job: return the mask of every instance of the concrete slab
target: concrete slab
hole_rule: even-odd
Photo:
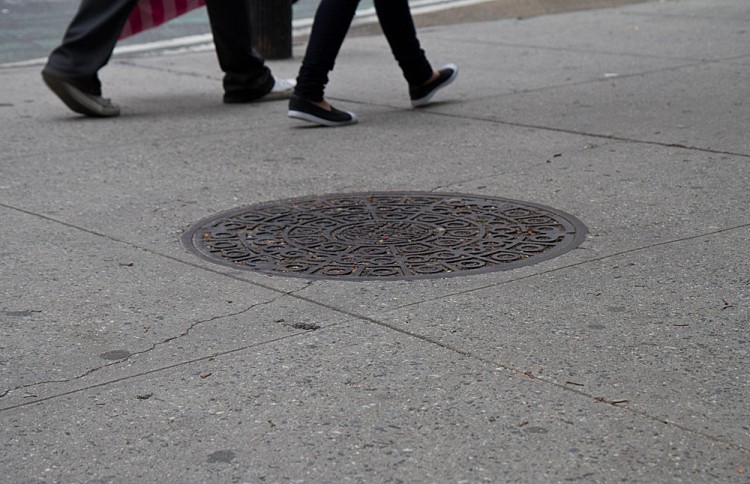
[[[432,37],[463,42],[549,48],[553,50],[633,55],[698,61],[728,59],[748,55],[747,8],[743,0],[718,0],[709,7],[699,2],[667,1],[654,10],[654,2],[624,6],[613,9],[597,9],[581,12],[481,23],[473,23],[469,30],[457,25],[419,33],[429,42]]]
[[[729,85],[747,85],[750,71],[747,65],[721,63],[697,66],[646,74],[641,78],[625,77],[581,85],[557,87],[553,89],[517,95],[504,100],[502,110],[497,109],[486,99],[475,101],[476,106],[470,107],[467,102],[457,106],[442,106],[434,108],[442,112],[477,113],[483,118],[532,126],[539,126],[625,140],[634,140],[689,147],[713,151],[750,155],[750,144],[743,134],[750,121],[750,111],[743,95],[734,93]]]
[[[719,0],[710,4],[696,0],[661,0],[657,2],[629,6],[623,11],[628,14],[633,13],[643,15],[655,15],[662,16],[667,15],[682,18],[719,20],[724,21],[731,20],[746,21],[750,20],[750,14],[745,3],[741,0]]]
[[[613,75],[624,76],[640,74],[694,64],[683,59],[668,59],[627,53],[589,52],[573,49],[540,47],[531,43],[511,45],[491,41],[491,35],[482,36],[483,24],[471,24],[481,32],[467,40],[465,36],[454,38],[449,34],[427,32],[422,43],[435,68],[451,61],[459,66],[459,81],[438,95],[434,106],[450,107],[470,101],[486,102],[503,113],[502,100],[494,98],[522,92],[550,89],[554,87],[594,83],[608,79]],[[373,104],[387,103],[397,109],[408,109],[409,104],[406,84],[383,38],[348,38],[337,63],[337,67],[331,75],[331,82],[327,91],[331,96]],[[378,65],[378,69],[368,68],[367,65]]]
[[[2,334],[0,341],[0,407],[43,398],[51,393],[131,373],[277,340],[304,332],[308,326],[325,327],[335,315],[325,308],[296,300],[290,305],[284,294],[180,263],[117,241],[2,208],[3,219],[7,227],[14,227],[12,236],[4,240],[1,263],[4,277],[18,283],[3,286],[3,302],[0,311]],[[297,281],[298,290],[305,284]]]
[[[163,480],[186,482],[224,481],[251,482],[309,481],[317,482],[366,481],[444,482],[483,481],[527,482],[576,480],[609,481],[613,475],[632,481],[665,482],[669,480],[743,482],[736,469],[746,461],[741,451],[675,427],[648,420],[620,408],[517,375],[428,344],[368,325],[352,324],[308,334],[303,340],[289,340],[231,355],[84,390],[46,402],[3,411],[1,462],[10,478],[61,481],[154,482]]]
[[[747,226],[692,241],[681,241],[606,258],[569,269],[512,281],[477,291],[464,292],[379,314],[378,318],[429,339],[510,368],[611,401],[626,400],[629,409],[749,447],[750,431],[745,417],[750,410],[743,397],[750,383],[744,362],[749,354],[743,328],[748,316],[748,262],[736,249],[750,233]]]

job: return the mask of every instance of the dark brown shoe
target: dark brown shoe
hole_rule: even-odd
[[[120,107],[112,103],[110,99],[104,98],[98,95],[87,93],[76,87],[71,83],[48,72],[43,71],[42,76],[45,83],[69,108],[75,112],[92,117],[114,117],[120,115]]]

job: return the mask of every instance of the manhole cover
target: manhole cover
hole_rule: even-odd
[[[377,193],[341,194],[277,201],[239,208],[217,214],[196,224],[183,235],[183,244],[201,257],[228,266],[271,274],[316,279],[385,280],[459,276],[481,272],[505,270],[546,260],[573,249],[585,239],[586,227],[574,217],[545,206],[505,199],[462,194],[417,192],[383,192]]]

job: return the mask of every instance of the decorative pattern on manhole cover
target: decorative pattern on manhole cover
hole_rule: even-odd
[[[341,194],[277,201],[230,210],[200,221],[183,235],[183,243],[188,249],[213,262],[269,274],[317,279],[384,280],[455,276],[481,272],[506,270],[552,258],[577,247],[585,239],[586,227],[573,216],[539,205],[506,199],[461,194],[421,192],[383,192],[377,193]]]

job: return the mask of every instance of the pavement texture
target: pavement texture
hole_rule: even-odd
[[[344,45],[326,94],[336,106],[358,112],[361,124],[338,129],[315,128],[287,118],[285,102],[222,105],[220,75],[212,52],[116,57],[102,73],[106,93],[124,107],[121,118],[92,121],[72,114],[42,85],[38,67],[0,69],[1,140],[0,189],[2,299],[0,303],[0,462],[5,482],[531,482],[750,482],[750,310],[750,4],[745,0],[667,0],[536,16],[430,26],[419,32],[432,63],[457,62],[461,76],[426,109],[410,110],[406,86],[382,35],[353,35]],[[278,277],[228,268],[199,259],[181,245],[180,236],[199,219],[239,206],[302,196],[371,191],[436,191],[501,197],[546,205],[574,215],[589,228],[583,245],[556,258],[514,270],[440,279],[361,282]],[[278,77],[294,77],[304,45],[296,45],[294,59],[269,62]]]

